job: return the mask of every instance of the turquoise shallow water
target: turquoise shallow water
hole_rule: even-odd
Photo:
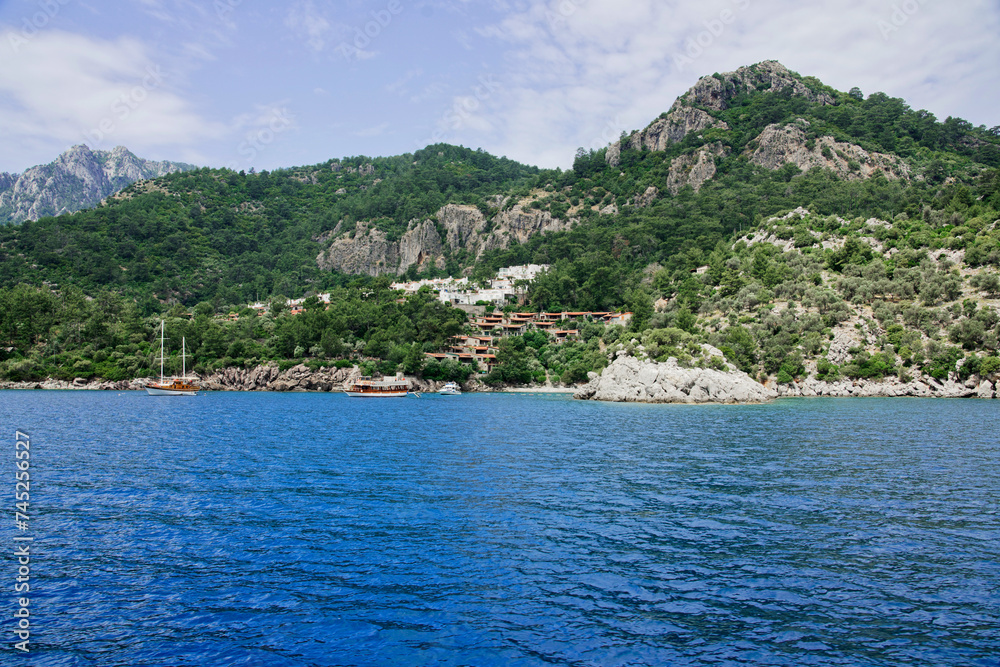
[[[193,398],[153,398],[140,393],[0,392],[0,423],[8,471],[14,468],[14,429],[26,430],[32,437],[32,654],[17,664],[79,665],[996,665],[1000,649],[1000,402],[908,399],[798,399],[760,406],[651,406],[575,402],[563,396],[488,394],[398,399],[352,399],[336,394],[211,393]],[[12,664],[15,563],[0,560],[3,664]],[[9,505],[0,526],[6,554],[13,543],[13,474],[2,492]]]

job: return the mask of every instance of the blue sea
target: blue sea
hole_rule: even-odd
[[[791,399],[758,406],[634,405],[575,401],[563,395],[483,394],[396,399],[352,399],[340,394],[210,393],[193,397],[150,397],[138,392],[3,391],[0,396],[4,512],[0,524],[6,558],[0,559],[0,663],[5,665],[196,666],[347,665],[998,665],[1000,655],[1000,401],[915,399]],[[30,537],[30,654],[15,649],[18,602],[14,537]],[[26,531],[14,527],[15,429],[30,434],[30,508]]]

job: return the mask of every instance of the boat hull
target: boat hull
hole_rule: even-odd
[[[146,390],[149,395],[158,396],[195,396],[197,393],[197,389],[170,389],[147,386]]]
[[[407,390],[378,392],[370,391],[365,392],[353,391],[348,390],[346,393],[348,397],[363,397],[370,398],[368,397],[383,398],[406,397],[408,393]]]

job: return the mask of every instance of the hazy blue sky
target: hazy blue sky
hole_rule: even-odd
[[[955,3],[932,0],[711,0],[696,2],[649,0],[302,0],[270,4],[255,0],[134,0],[126,3],[91,0],[0,0],[0,171],[20,172],[82,142],[96,149],[124,145],[143,157],[246,169],[314,164],[337,156],[402,154],[438,141],[460,144],[545,167],[570,166],[577,147],[597,148],[653,120],[701,76],[772,58],[843,91],[858,85],[866,95],[881,90],[944,118],[952,114],[989,127],[1000,125],[1000,2],[973,0]]]

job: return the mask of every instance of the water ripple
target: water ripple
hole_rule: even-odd
[[[154,399],[137,393],[1,392],[0,424],[31,431],[35,544],[33,665],[995,665],[1000,649],[1000,502],[996,401],[794,399],[763,406],[658,406],[594,404],[549,396],[491,395],[371,401],[326,394],[210,394],[191,399]]]

